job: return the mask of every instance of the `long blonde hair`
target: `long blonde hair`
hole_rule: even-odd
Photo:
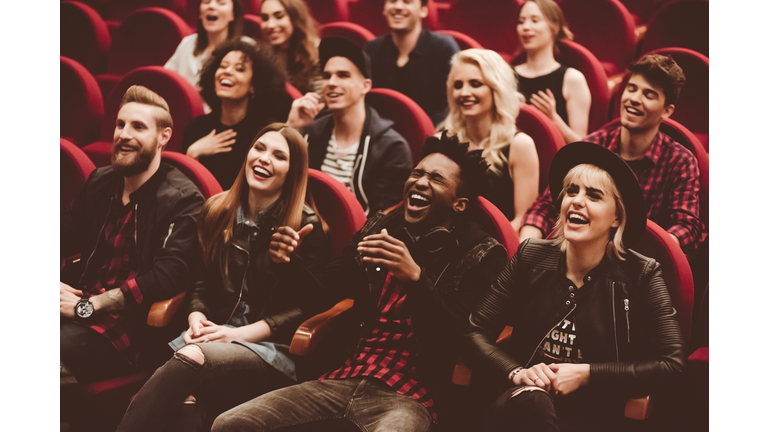
[[[198,235],[205,265],[210,265],[231,241],[239,207],[248,216],[256,216],[249,214],[249,187],[245,177],[247,157],[243,162],[239,173],[230,189],[216,195],[208,200],[201,211],[198,226]],[[289,167],[279,200],[282,205],[277,218],[281,226],[288,226],[298,231],[301,226],[302,214],[307,193],[308,175],[308,160],[307,145],[302,136],[294,129],[283,123],[272,123],[263,128],[255,137],[251,146],[262,136],[269,132],[279,132],[285,139],[289,148]]]
[[[517,82],[511,66],[505,62],[499,54],[494,51],[485,49],[468,49],[456,53],[451,60],[451,68],[446,85],[449,112],[447,117],[437,128],[458,136],[460,142],[468,142],[466,120],[461,109],[451,94],[453,90],[453,81],[456,67],[462,64],[469,64],[478,67],[486,84],[491,90],[493,98],[492,123],[490,136],[486,137],[481,141],[480,146],[483,150],[483,155],[490,164],[490,171],[497,175],[505,175],[504,168],[508,163],[508,157],[503,150],[511,143],[516,131],[516,121],[519,111],[520,101],[517,96]]]

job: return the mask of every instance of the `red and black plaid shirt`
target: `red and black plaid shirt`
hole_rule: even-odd
[[[378,313],[378,320],[367,335],[360,339],[355,352],[351,359],[347,360],[343,367],[320,377],[320,381],[327,379],[343,379],[364,376],[377,378],[398,393],[412,398],[426,407],[435,419],[434,403],[426,388],[415,379],[416,371],[415,360],[417,353],[417,346],[411,324],[407,294],[403,290],[403,284],[393,276],[390,271],[387,275],[377,307]]]
[[[696,158],[690,151],[665,134],[658,132],[645,156],[641,160],[627,162],[635,173],[643,190],[647,212],[647,217],[672,234],[679,240],[682,250],[686,253],[692,252],[698,246],[705,228],[699,217],[699,171]],[[537,227],[546,235],[553,229],[558,215],[548,187],[524,215],[522,225],[531,225]],[[583,140],[606,147],[615,153],[619,152],[622,125],[618,124],[610,128],[598,130]]]
[[[137,303],[141,303],[142,296],[135,281],[139,267],[138,249],[135,240],[135,206],[132,202],[123,207],[120,196],[111,199],[104,226],[89,266],[95,269],[86,276],[84,292],[90,295],[97,295],[111,289],[119,287],[126,297],[133,296]],[[132,344],[128,333],[130,327],[125,325],[128,319],[126,314],[119,312],[95,313],[87,322],[92,329],[107,337],[116,349],[132,364],[138,359],[138,352]]]

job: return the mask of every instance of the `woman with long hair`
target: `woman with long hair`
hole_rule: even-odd
[[[555,55],[558,51],[557,45],[560,40],[573,38],[566,24],[562,9],[552,0],[527,0],[520,9],[517,22],[517,31],[522,49],[525,51],[525,62],[514,67],[518,80],[519,89],[528,104],[532,105],[541,111],[555,123],[563,135],[566,143],[577,141],[587,135],[591,98],[591,94],[585,77],[580,71],[562,65],[555,60]]]
[[[281,65],[287,73],[288,82],[295,87],[302,93],[314,91],[319,84],[319,61],[318,46],[320,41],[315,22],[307,6],[303,0],[264,0],[261,5],[261,28],[263,39],[271,45],[276,56]]]
[[[211,108],[211,113],[193,119],[185,129],[182,139],[182,152],[202,163],[214,176],[225,190],[231,187],[236,178],[237,168],[245,157],[257,132],[269,123],[286,120],[291,106],[292,100],[285,90],[285,78],[267,47],[237,40],[226,43],[217,48],[204,68],[200,83],[202,95]]]
[[[253,39],[243,35],[243,20],[244,10],[239,0],[201,0],[199,9],[200,13],[196,26],[197,32],[184,38],[181,42],[172,56],[165,65],[166,68],[176,71],[197,89],[202,69],[206,61],[217,47],[228,41],[243,40],[247,42],[254,43]]]
[[[510,66],[495,51],[482,49],[468,49],[455,54],[451,61],[451,69],[447,81],[448,117],[436,128],[457,136],[461,142],[469,142],[469,150],[481,149],[490,166],[489,173],[491,188],[483,194],[506,215],[515,231],[519,230],[523,215],[533,203],[538,195],[539,167],[537,152],[532,138],[526,134],[518,131],[515,124],[519,109],[515,76]]]
[[[622,430],[623,408],[627,399],[671,392],[681,382],[684,362],[684,341],[658,262],[628,249],[637,243],[646,231],[646,214],[643,193],[631,168],[615,153],[599,145],[579,142],[564,146],[552,160],[549,183],[559,211],[554,240],[525,240],[471,314],[466,336],[468,360],[478,372],[479,386],[492,401],[484,419],[484,431]],[[494,342],[504,326],[513,326],[512,336],[499,346]]]
[[[328,255],[328,247],[320,221],[314,209],[305,204],[308,180],[307,144],[298,132],[282,123],[273,123],[262,129],[254,140],[231,189],[209,199],[200,213],[198,227],[201,255],[200,273],[189,294],[188,329],[169,345],[177,352],[166,364],[159,368],[139,392],[129,407],[118,431],[209,430],[213,420],[219,413],[271,390],[293,384],[296,380],[295,365],[288,346],[295,331],[306,317],[298,305],[302,287],[287,285],[273,270],[268,250],[273,232],[280,226],[289,226],[301,233],[303,240],[297,247],[296,252],[310,268],[324,264]]]

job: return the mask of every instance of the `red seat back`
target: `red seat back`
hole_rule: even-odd
[[[188,177],[198,188],[206,199],[207,199],[223,191],[218,182],[208,169],[196,160],[184,154],[172,151],[163,151],[162,156],[162,161],[171,165],[178,169]]]
[[[164,65],[173,54],[183,38],[194,31],[175,13],[167,9],[156,7],[151,7],[137,10],[132,13],[121,22],[112,41],[107,70],[112,74],[124,74],[138,67],[153,65]]]
[[[516,22],[519,9],[522,4],[522,0],[456,0],[447,12],[445,16],[444,28],[464,33],[474,39],[484,47],[498,52],[505,60],[509,61],[517,50],[518,44],[518,38],[516,32]]]
[[[557,151],[565,145],[564,139],[560,131],[554,123],[536,108],[525,104],[521,104],[519,113],[516,122],[517,129],[531,136],[535,144],[539,163],[539,194],[547,188],[549,180],[549,169],[552,160]]]
[[[317,170],[309,169],[309,187],[311,191],[319,213],[328,226],[329,230],[327,234],[331,242],[331,252],[333,257],[340,255],[342,249],[351,239],[353,234],[365,224],[366,218],[365,213],[354,195],[344,185],[327,174]]]
[[[628,12],[632,15],[635,25],[638,26],[643,24],[647,24],[653,14],[656,10],[657,0],[620,0],[623,5],[627,8]]]
[[[60,136],[69,139],[79,146],[83,146],[98,139],[100,127],[104,113],[104,108],[101,91],[95,79],[84,67],[74,60],[60,55]]]
[[[120,22],[124,20],[132,13],[140,9],[150,7],[159,7],[172,11],[181,17],[185,17],[189,13],[195,11],[195,22],[199,13],[200,0],[108,0],[108,11],[105,17],[107,20]],[[189,12],[186,11],[189,7]]]
[[[111,39],[107,25],[95,9],[83,3],[72,1],[68,1],[60,3],[60,55],[76,60],[93,74],[98,74],[106,71],[107,59],[111,44]]]
[[[484,47],[481,44],[469,36],[463,33],[457,31],[451,30],[438,30],[437,33],[452,37],[456,42],[461,50],[476,48],[481,49]]]
[[[105,107],[105,115],[102,125],[101,140],[111,142],[114,130],[114,122],[119,110],[120,103],[125,92],[131,85],[142,85],[159,94],[168,103],[174,126],[172,136],[165,150],[180,151],[181,147],[181,139],[185,126],[194,118],[204,114],[202,98],[193,86],[177,73],[159,66],[146,66],[135,69],[121,79],[110,94]]]
[[[691,49],[709,57],[709,0],[676,0],[668,3],[652,17],[642,42],[642,54],[664,47],[679,47]]]
[[[677,312],[677,319],[680,324],[686,345],[690,339],[694,298],[694,286],[692,273],[687,260],[681,249],[671,238],[667,232],[652,221],[648,220],[645,234],[633,249],[641,254],[655,259],[661,265],[663,277],[670,295],[673,306]]]
[[[261,25],[261,20],[260,16],[252,14],[245,14],[243,17],[243,35],[250,37],[255,40],[262,40]]]
[[[367,42],[375,39],[375,35],[367,29],[357,24],[350,22],[331,22],[321,25],[319,28],[319,33],[321,38],[332,37],[338,37],[350,40],[361,48],[364,48]]]
[[[302,97],[303,96],[301,92],[296,88],[292,85],[288,83],[286,83],[286,91],[293,100],[295,100]]]
[[[560,4],[569,27],[574,35],[574,41],[585,47],[601,61],[607,75],[613,75],[623,71],[633,59],[635,54],[636,41],[633,19],[626,7],[617,0],[591,0],[586,6],[583,0],[561,0]]]
[[[411,99],[405,95],[392,89],[380,88],[373,88],[366,96],[366,103],[373,107],[381,117],[394,121],[394,128],[407,142],[411,150],[413,163],[420,160],[420,150],[426,137],[434,135],[434,127],[430,119],[423,109]]]
[[[386,19],[383,15],[383,11],[385,0],[361,0],[356,1],[348,1],[347,5],[349,12],[349,21],[360,25],[369,30],[376,35],[384,34],[390,32]],[[437,8],[432,0],[428,0],[427,6],[429,11],[428,16],[422,20],[422,24],[423,28],[432,30],[439,29]]]
[[[479,213],[477,222],[485,228],[487,232],[503,245],[507,250],[507,256],[510,260],[516,252],[519,245],[519,239],[517,235],[504,214],[488,200],[483,197],[478,197],[478,201]]]
[[[95,168],[95,166],[83,151],[72,143],[63,138],[60,138],[60,206],[68,205],[77,195],[91,173]]]
[[[607,81],[607,76],[603,67],[596,57],[584,47],[570,40],[561,40],[559,47],[560,54],[555,58],[563,65],[579,70],[585,76],[591,95],[591,102],[589,119],[588,134],[598,129],[607,121],[610,98]],[[511,63],[515,65],[525,62],[525,52],[521,52]]]

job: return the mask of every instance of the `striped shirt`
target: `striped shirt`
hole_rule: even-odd
[[[701,241],[705,228],[699,217],[699,171],[697,161],[693,153],[664,133],[658,132],[645,155],[641,160],[627,162],[634,172],[644,193],[647,217],[673,235],[679,240],[681,248],[685,253],[693,252]],[[524,215],[522,225],[531,225],[540,229],[546,236],[552,229],[558,216],[548,187]],[[621,137],[621,124],[605,129],[600,129],[582,140],[606,147],[615,153],[620,153]]]
[[[342,183],[352,192],[352,177],[359,144],[359,142],[345,149],[338,149],[334,131],[329,140],[325,158],[320,169]]]
[[[350,378],[366,376],[376,378],[398,393],[410,397],[425,406],[435,419],[434,403],[426,388],[415,379],[416,373],[415,359],[418,352],[418,348],[411,325],[410,308],[403,285],[391,272],[387,274],[377,307],[378,319],[367,334],[361,338],[351,359],[347,360],[343,367],[322,376],[317,380]]]

